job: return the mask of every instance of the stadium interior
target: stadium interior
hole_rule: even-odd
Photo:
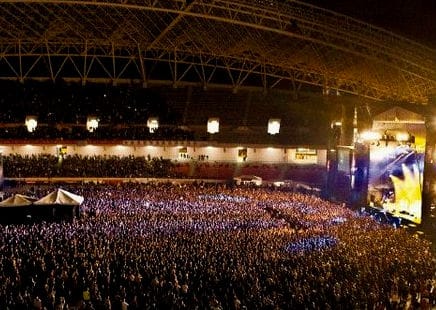
[[[432,309],[436,307],[436,95],[436,50],[423,43],[348,15],[307,2],[270,0],[128,0],[122,1],[8,0],[0,2],[0,309],[326,309]]]

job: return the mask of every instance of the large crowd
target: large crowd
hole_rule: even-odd
[[[132,177],[140,178],[155,177],[174,177],[173,164],[170,160],[157,157],[145,156],[130,156],[102,155],[84,156],[75,154],[62,156],[62,157],[46,154],[28,155],[12,154],[2,156],[4,172],[4,176],[10,178],[35,177],[121,177],[125,178]]]
[[[361,215],[338,204],[325,201],[317,197],[294,192],[284,192],[271,188],[230,187],[223,185],[191,184],[142,184],[129,183],[120,185],[70,185],[67,189],[85,197],[81,210],[81,216],[73,221],[0,226],[0,309],[147,309],[427,309],[436,304],[435,285],[435,259],[430,242],[412,234],[405,229],[380,224],[370,217]],[[46,188],[27,188],[27,194],[41,196],[52,189]]]
[[[18,178],[51,178],[56,177],[75,178],[186,178],[231,180],[234,176],[245,175],[255,175],[260,177],[264,180],[290,179],[315,186],[320,186],[326,172],[324,167],[320,165],[276,164],[272,163],[268,164],[225,162],[208,160],[203,154],[191,159],[173,160],[160,157],[126,155],[128,156],[108,155],[88,155],[68,154],[61,157],[48,154],[34,154],[30,155],[10,154],[2,156],[3,166],[3,174],[7,181]]]

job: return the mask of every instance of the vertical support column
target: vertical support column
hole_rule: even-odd
[[[357,210],[368,205],[368,187],[369,175],[370,153],[370,145],[363,143],[355,143],[352,158],[351,176],[352,180],[351,185],[351,194],[350,201],[353,208]]]
[[[337,157],[338,133],[338,128],[334,125],[337,120],[336,109],[331,107],[331,106],[335,104],[333,103],[325,90],[323,98],[324,105],[330,109],[331,114],[330,121],[331,125],[327,143],[327,156],[326,173],[324,191],[323,198],[329,199],[336,200],[335,186],[337,178]]]
[[[355,117],[354,112],[355,112],[354,105],[346,99],[339,97],[335,97],[335,101],[336,100],[340,106],[341,110],[341,120],[340,142],[339,140],[340,145],[352,146],[354,142],[354,127],[357,131],[357,114]],[[356,120],[353,119],[356,117]],[[354,124],[356,121],[356,125]]]

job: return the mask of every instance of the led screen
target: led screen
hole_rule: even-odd
[[[424,157],[424,153],[417,151],[413,145],[401,144],[394,142],[390,142],[370,146],[370,157],[368,181],[368,197],[371,204],[384,210],[397,217],[403,218],[416,223],[421,223],[422,207],[422,192]]]

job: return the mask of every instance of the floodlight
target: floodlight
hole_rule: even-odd
[[[98,127],[99,123],[99,119],[95,116],[88,116],[86,126],[88,131],[90,132],[94,132]]]
[[[278,134],[280,131],[280,125],[281,119],[269,119],[268,124],[268,128],[267,132],[272,135]]]
[[[207,132],[211,134],[214,134],[219,132],[219,118],[209,118],[207,124]]]
[[[25,126],[27,127],[28,132],[34,132],[37,126],[37,117],[35,116],[26,116],[25,122]]]
[[[152,133],[153,133],[158,129],[159,125],[159,119],[156,117],[149,117],[147,121],[147,127],[149,128],[149,132]]]

